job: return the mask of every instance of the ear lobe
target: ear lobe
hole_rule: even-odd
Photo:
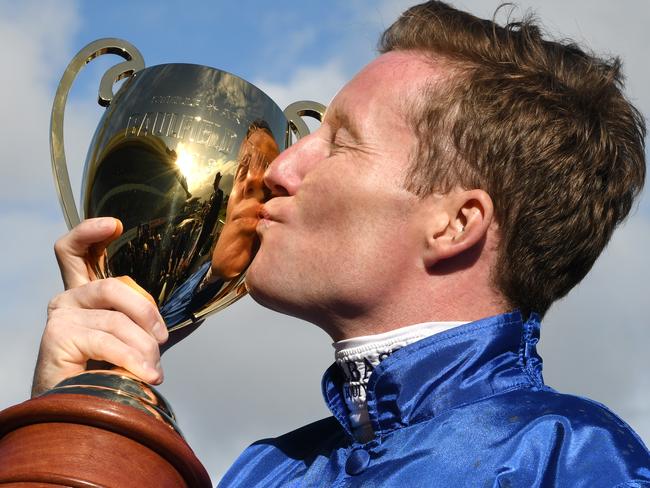
[[[443,228],[434,229],[429,235],[424,259],[426,267],[431,267],[439,261],[456,257],[474,246],[484,238],[492,221],[493,215],[493,207],[492,200],[484,190],[474,190],[463,190],[445,195],[446,202],[445,207],[448,216],[447,225]]]

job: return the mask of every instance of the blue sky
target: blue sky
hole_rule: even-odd
[[[317,2],[275,1],[272,9],[262,2],[249,0],[237,2],[160,2],[154,8],[147,2],[138,3],[122,1],[112,2],[110,12],[94,1],[81,4],[80,13],[86,22],[81,25],[77,38],[82,41],[100,36],[126,36],[143,51],[147,53],[150,65],[168,62],[196,62],[234,71],[249,79],[262,77],[273,82],[283,82],[297,66],[308,64],[320,64],[332,57],[341,49],[349,46],[348,39],[368,31],[368,46],[358,46],[367,56],[375,41],[371,23],[358,18],[357,12],[362,3],[353,1]]]
[[[0,80],[0,135],[4,156],[0,164],[0,227],[5,232],[0,247],[0,323],[0,409],[26,399],[48,300],[61,289],[52,247],[54,240],[66,231],[51,180],[48,139],[49,112],[56,85],[68,61],[84,44],[101,37],[122,37],[140,48],[147,65],[176,62],[205,64],[233,72],[260,86],[282,106],[299,99],[313,99],[327,103],[345,81],[373,57],[378,35],[411,2],[362,0],[319,2],[278,1],[200,2],[144,2],[0,1],[0,51],[5,69]],[[276,435],[328,414],[320,397],[319,377],[334,357],[327,337],[313,326],[266,311],[246,298],[211,319],[193,335],[166,354],[163,363],[167,376],[162,390],[174,406],[189,441],[216,481],[246,445],[261,437]],[[542,347],[547,382],[561,390],[586,395],[608,404],[638,430],[647,443],[650,439],[650,355],[646,354],[650,337],[647,277],[650,273],[650,202],[645,197],[638,211],[618,233],[585,282],[552,309],[542,329]],[[621,54],[629,77],[628,94],[646,115],[650,113],[650,72],[645,51],[649,43],[650,3],[645,0],[625,2],[626,9],[607,1],[527,0],[519,5],[534,8],[549,30],[570,36],[602,53]],[[81,169],[88,144],[102,111],[95,101],[99,77],[119,58],[106,56],[90,64],[74,86],[66,114],[66,147],[74,189],[79,190]],[[454,3],[482,16],[492,16],[496,0],[466,0]]]

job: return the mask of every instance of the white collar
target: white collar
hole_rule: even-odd
[[[346,379],[343,385],[343,396],[349,411],[349,418],[355,437],[362,442],[366,442],[373,438],[374,434],[369,419],[367,406],[366,393],[367,386],[370,375],[381,361],[392,354],[396,350],[425,338],[463,324],[468,323],[463,321],[454,322],[430,322],[412,325],[396,329],[383,333],[352,338],[339,341],[334,343],[336,362],[344,374]]]
[[[332,344],[337,355],[339,352],[344,351],[349,354],[359,354],[371,350],[377,346],[386,344],[407,342],[411,343],[423,338],[445,331],[454,327],[468,323],[467,321],[450,321],[444,322],[428,322],[416,324],[395,329],[383,333],[361,336],[342,340]]]

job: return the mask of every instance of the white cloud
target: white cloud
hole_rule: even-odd
[[[289,79],[281,83],[273,83],[262,79],[254,82],[264,91],[283,109],[291,103],[304,99],[318,101],[326,105],[349,79],[345,72],[340,61],[332,60],[321,66],[308,66],[298,68]]]
[[[0,226],[4,234],[0,244],[0,299],[2,314],[0,325],[0,343],[4,345],[0,370],[0,382],[3,386],[0,402],[1,407],[24,400],[28,393],[47,302],[60,287],[58,275],[52,251],[53,241],[65,230],[51,181],[48,139],[49,114],[55,80],[61,73],[66,63],[70,42],[79,22],[74,2],[2,2],[0,6],[0,54],[5,68],[0,79],[0,131],[4,155],[0,164]]]
[[[16,3],[4,1],[0,5],[0,52],[3,62],[3,75],[0,79],[0,105],[2,112],[0,131],[3,149],[3,160],[0,166],[0,201],[16,202],[28,202],[31,206],[35,202],[52,201],[49,181],[49,150],[47,140],[49,132],[49,115],[52,98],[53,73],[61,74],[67,62],[70,40],[79,22],[74,2],[62,3],[53,1]]]

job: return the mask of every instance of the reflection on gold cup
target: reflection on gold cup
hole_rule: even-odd
[[[110,245],[96,270],[98,277],[129,275],[154,298],[167,324],[172,344],[183,336],[182,328],[194,326],[209,314],[225,307],[245,294],[244,273],[258,246],[255,229],[259,207],[268,196],[262,178],[267,165],[290,143],[292,133],[299,138],[309,132],[301,116],[323,117],[324,107],[314,102],[296,102],[283,111],[261,90],[235,75],[210,67],[186,64],[167,64],[145,68],[140,53],[129,43],[115,39],[104,39],[88,44],[70,63],[59,85],[52,112],[51,140],[53,171],[62,206],[69,228],[80,221],[70,186],[63,147],[63,115],[68,91],[77,74],[86,63],[104,53],[116,54],[127,60],[107,71],[100,84],[99,103],[107,107],[96,131],[88,152],[83,178],[81,205],[83,218],[110,216],[120,219],[124,227],[122,235]],[[120,396],[110,392],[115,381],[104,372],[66,380],[49,393],[84,390],[124,403],[124,392],[146,411],[161,411],[160,417],[175,427],[174,418],[165,401],[152,389],[145,392],[128,377],[123,378],[131,387],[121,386]],[[127,78],[117,93],[112,95],[112,85],[121,78]]]

